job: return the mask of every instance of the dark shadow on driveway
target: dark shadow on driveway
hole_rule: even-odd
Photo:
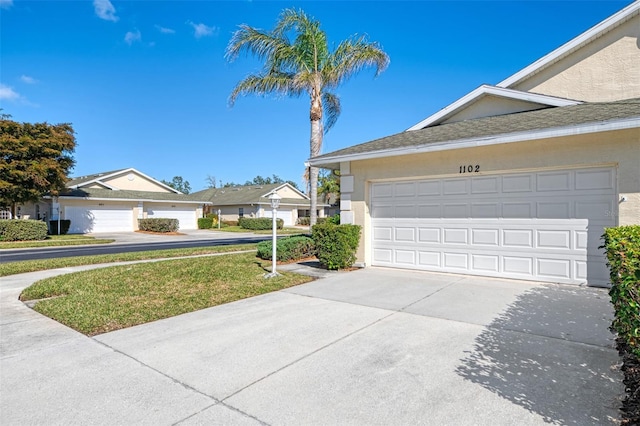
[[[469,351],[457,369],[459,375],[540,416],[547,422],[564,425],[610,424],[618,416],[619,399],[623,392],[622,377],[615,365],[619,361],[614,347],[614,337],[608,330],[612,314],[606,290],[589,288],[547,285],[526,292],[476,338],[473,351]]]

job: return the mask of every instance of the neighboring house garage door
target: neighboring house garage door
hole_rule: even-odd
[[[615,170],[610,167],[492,175],[483,175],[372,184],[371,200],[373,265],[564,283],[600,285],[608,284],[608,275],[603,254],[598,248],[603,228],[616,225],[615,213],[617,207]]]
[[[292,211],[290,210],[285,209],[281,210],[277,210],[277,214],[276,217],[283,220],[283,226],[293,226],[292,215]]]
[[[89,233],[112,232],[133,232],[133,211],[131,207],[125,206],[111,206],[87,207],[69,206],[64,208],[64,214],[65,218],[71,220],[69,233]]]
[[[148,208],[148,218],[165,218],[178,219],[179,223],[179,229],[186,230],[197,229],[196,208],[190,208],[179,207],[173,208],[169,207],[155,208]]]

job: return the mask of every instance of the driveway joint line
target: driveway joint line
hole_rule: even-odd
[[[267,426],[271,425],[267,423],[254,416],[249,414],[242,411],[237,408],[220,401],[218,401],[184,418],[173,423],[172,426],[176,426],[181,424],[186,421],[204,412],[209,409],[219,405],[223,406],[242,415],[250,418],[257,421],[262,425]]]
[[[180,385],[186,389],[197,393],[201,395],[211,399],[217,403],[222,402],[213,396],[208,394],[173,377],[145,363],[131,355],[128,354],[116,348],[98,340],[92,337],[85,336],[92,340],[98,344],[103,346],[113,351],[118,354],[122,355],[147,368],[167,378],[174,383]]]
[[[564,342],[595,348],[615,351],[617,354],[617,349],[613,346],[611,347],[590,343],[571,340],[555,336],[552,336],[519,330],[514,329],[506,327],[502,327],[490,324],[483,327],[487,328],[485,329],[494,330],[505,331],[532,336]],[[611,343],[615,345],[614,341]]]
[[[328,343],[304,355],[273,371],[235,391],[221,400],[223,403],[234,396],[262,381],[298,363],[303,360],[312,356],[362,331],[396,314],[396,310],[374,321],[348,333],[335,340]]]

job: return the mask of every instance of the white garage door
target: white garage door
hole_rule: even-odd
[[[616,225],[616,179],[614,168],[591,168],[585,169],[547,171],[486,176],[482,175],[373,184],[371,198],[373,265],[535,280],[549,282],[600,285],[608,284],[608,274],[603,254],[598,248],[603,228]]]
[[[80,207],[76,206],[71,206],[64,208],[64,218],[71,220],[69,233],[90,233],[113,232],[133,232],[133,211],[131,207],[127,206],[111,206]]]
[[[190,208],[178,207],[174,208],[168,207],[154,208],[152,207],[147,209],[148,218],[165,218],[178,219],[179,223],[179,229],[184,230],[188,230],[197,229],[196,208]]]
[[[283,225],[286,226],[293,226],[292,215],[292,211],[286,209],[282,210],[278,209],[277,212],[276,217],[283,220]],[[268,216],[272,217],[272,214]]]

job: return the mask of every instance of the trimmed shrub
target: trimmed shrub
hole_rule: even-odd
[[[179,228],[179,219],[159,218],[148,218],[146,219],[138,219],[139,230],[143,231],[152,232],[165,233],[172,232],[176,232]]]
[[[614,309],[614,319],[611,328],[616,331],[619,337],[626,341],[635,355],[640,357],[640,226],[624,226],[606,229],[603,236],[604,244],[601,248],[605,249],[612,287],[609,292]]]
[[[328,218],[326,217],[318,217],[317,220],[317,224],[323,223],[326,221],[334,221],[330,223],[339,224],[339,215],[334,216]],[[306,216],[308,217],[299,217],[297,220],[297,225],[307,226],[310,225],[310,217]],[[338,217],[337,221],[335,221],[336,216]]]
[[[238,226],[238,221],[233,221],[223,220],[221,223],[222,227],[231,226]]]
[[[339,225],[340,223],[340,215],[338,214],[335,215],[327,218],[326,219],[327,222],[335,225]]]
[[[70,228],[70,220],[60,220],[60,235],[66,235],[68,232]],[[53,235],[58,235],[58,221],[56,220],[50,220],[49,222],[49,226],[50,234]]]
[[[312,227],[312,238],[316,247],[316,255],[321,264],[325,267],[330,270],[344,269],[352,266],[356,259],[356,251],[359,244],[361,227],[357,225],[345,224],[339,225],[326,222],[321,224],[317,224]]]
[[[315,248],[312,238],[305,236],[294,236],[277,240],[276,249],[276,261],[286,261],[297,260],[315,256]],[[262,259],[271,260],[272,256],[272,241],[263,241],[257,244],[257,256]]]
[[[198,218],[198,229],[209,229],[213,228],[213,218],[207,217],[203,218]]]
[[[45,240],[47,237],[47,226],[45,222],[37,220],[9,219],[11,220],[0,220],[0,239],[3,241],[22,241]]]
[[[251,218],[241,217],[238,221],[239,226],[245,229],[252,230],[271,230],[273,225],[272,224],[272,218]],[[285,222],[281,219],[276,219],[276,225],[277,229],[282,229]]]

